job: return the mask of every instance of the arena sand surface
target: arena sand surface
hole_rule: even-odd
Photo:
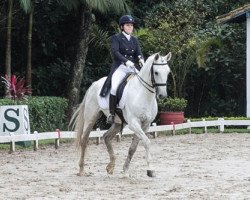
[[[78,169],[78,161],[79,155],[76,151],[73,143],[65,143],[61,145],[59,149],[55,150],[53,146],[42,147],[36,153],[32,150],[20,150],[11,154],[1,149],[0,154],[0,199],[4,200],[9,199],[31,200],[36,199],[88,199],[95,200],[103,199],[128,200],[133,199],[137,200],[142,199],[162,200],[167,199],[175,200],[184,199],[204,199],[233,200],[250,199],[250,134],[202,134],[198,135],[190,134],[185,135],[169,136],[162,136],[155,139],[151,138],[153,161],[156,173],[156,178],[151,178],[146,176],[146,162],[144,158],[145,152],[142,143],[140,143],[132,161],[130,167],[130,177],[124,177],[122,173],[122,169],[132,137],[123,137],[121,142],[113,142],[117,158],[116,167],[113,175],[108,176],[105,169],[109,159],[103,140],[100,145],[90,144],[88,147],[85,170],[87,174],[81,177],[76,176]]]

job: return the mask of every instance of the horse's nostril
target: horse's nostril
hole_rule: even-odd
[[[159,94],[159,99],[163,99],[164,98],[163,95]]]

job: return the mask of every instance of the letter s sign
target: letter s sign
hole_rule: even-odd
[[[10,132],[14,132],[18,130],[20,127],[20,123],[18,119],[19,117],[19,109],[17,108],[16,110],[11,108],[10,109],[6,109],[4,113],[4,118],[8,121],[13,123],[14,125],[13,129],[12,127],[11,129],[9,125],[9,128],[5,122],[3,125],[3,132],[6,132],[6,130]],[[12,113],[15,115],[10,115]]]
[[[10,105],[6,106],[0,106],[0,136],[8,135],[13,134],[17,135],[22,134],[30,134],[29,114],[27,105]]]

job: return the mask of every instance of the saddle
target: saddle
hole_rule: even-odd
[[[128,73],[124,78],[119,86],[117,90],[116,97],[117,95],[117,104],[118,104],[122,97],[124,89],[129,80],[134,77],[134,73]]]
[[[112,70],[111,71],[105,81],[103,85],[99,95],[102,97],[106,97],[108,95],[111,88],[111,82],[112,76],[115,70],[116,69]],[[139,71],[140,71],[140,67],[139,65],[135,65],[136,69]],[[123,81],[124,81],[132,74],[134,73],[128,73],[130,74],[126,76]],[[122,86],[122,83],[121,84]]]

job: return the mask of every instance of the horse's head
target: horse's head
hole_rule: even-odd
[[[155,88],[156,90],[156,94],[157,98],[163,98],[167,96],[167,82],[168,76],[170,72],[170,68],[168,64],[168,62],[171,58],[171,52],[169,52],[166,56],[162,56],[158,53],[155,54],[154,57],[152,64],[151,71],[151,78],[152,84]]]

